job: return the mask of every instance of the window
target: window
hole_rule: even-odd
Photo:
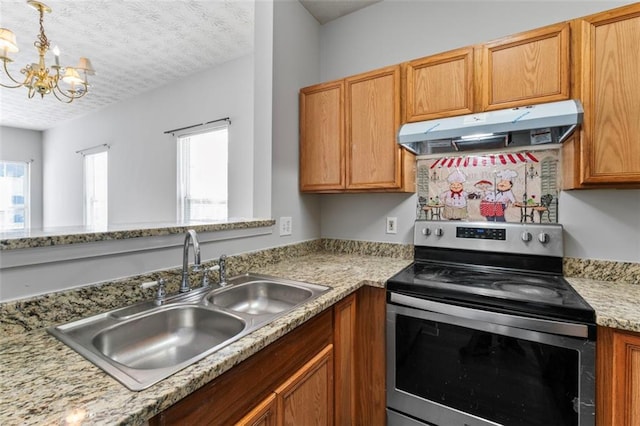
[[[84,211],[85,227],[94,229],[106,228],[108,223],[108,160],[107,151],[89,154],[85,154],[84,159]]]
[[[0,231],[4,231],[28,229],[30,226],[30,207],[29,203],[30,179],[30,170],[29,163],[25,162],[7,161],[0,161]]]
[[[228,128],[226,126],[208,130],[200,133],[178,136],[178,220],[183,223],[194,221],[209,221],[226,220],[228,216]]]

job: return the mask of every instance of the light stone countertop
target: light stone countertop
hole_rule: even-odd
[[[599,281],[583,278],[570,278],[566,279],[578,292],[596,311],[596,323],[599,325],[629,331],[640,332],[640,285],[624,283]]]
[[[125,424],[130,425],[144,424],[147,420],[215,378],[301,324],[334,304],[363,285],[383,287],[386,280],[412,261],[405,259],[344,254],[315,253],[267,266],[252,272],[328,285],[332,290],[230,345],[141,392],[130,391],[91,363],[42,329],[22,333],[12,337],[0,339],[0,422],[3,426],[16,425],[90,424],[95,425]]]
[[[382,287],[387,279],[412,261],[398,258],[317,252],[262,267],[253,272],[332,286],[328,293],[170,377],[144,391],[133,393],[42,329],[23,333],[9,338],[0,339],[0,425],[83,424],[100,425],[125,424],[129,425],[144,424],[147,420],[220,375],[304,322],[337,302],[363,285]],[[581,278],[567,279],[597,312],[597,324],[640,332],[640,286],[636,285],[598,281]]]
[[[208,223],[197,222],[185,223],[144,223],[124,225],[112,225],[103,229],[92,229],[81,226],[23,230],[0,232],[0,250],[10,250],[75,244],[102,241],[120,240],[144,237],[162,236],[176,234],[183,234],[189,229],[193,229],[200,233],[252,228],[269,227],[275,225],[275,219],[259,219],[231,218],[225,221]]]

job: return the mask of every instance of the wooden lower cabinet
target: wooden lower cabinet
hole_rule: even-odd
[[[355,385],[355,341],[357,332],[356,327],[356,294],[353,294],[334,305],[334,352],[335,368],[334,372],[335,386],[335,410],[334,421],[335,425],[350,425],[356,416]]]
[[[228,425],[259,426],[292,425],[382,425],[386,424],[385,405],[385,289],[365,286],[257,353],[151,419],[149,425]]]
[[[310,425],[333,425],[333,345],[329,345],[324,349],[276,390],[277,411],[278,425],[283,426]]]
[[[333,425],[333,345],[330,344],[311,360],[295,373],[283,384],[239,421],[235,426],[284,426],[307,425]]]
[[[386,336],[385,332],[386,316],[386,290],[382,288],[364,286],[357,292],[357,298],[355,355],[356,401],[356,421],[351,424],[359,425],[386,425]]]
[[[598,327],[597,354],[597,426],[640,426],[640,333],[627,332],[605,327]]]
[[[277,412],[276,393],[273,393],[252,410],[235,425],[238,426],[277,426]]]

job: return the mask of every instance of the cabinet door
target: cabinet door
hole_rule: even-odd
[[[386,417],[386,338],[385,334],[386,314],[386,289],[377,287],[365,286],[358,290],[356,320],[357,327],[356,342],[356,418],[361,425],[384,425]]]
[[[235,425],[237,426],[277,426],[276,407],[276,393],[272,394],[252,410]]]
[[[278,425],[286,426],[309,425],[316,425],[321,426],[333,424],[333,345],[329,344],[321,352],[306,364],[281,386],[276,391],[278,419]]]
[[[323,191],[344,189],[345,185],[344,128],[344,81],[339,81],[321,84],[302,89],[300,93],[300,187],[301,191]]]
[[[347,78],[345,85],[347,134],[346,139],[347,150],[346,179],[346,188],[353,190],[378,189],[399,189],[402,185],[402,151],[396,140],[396,136],[400,125],[400,67],[399,65]]]
[[[581,53],[578,79],[581,83],[580,94],[584,108],[584,120],[581,138],[581,184],[640,184],[640,2],[633,5],[597,14],[581,20]]]
[[[355,409],[356,405],[355,398],[355,364],[356,320],[356,295],[352,294],[334,306],[334,358],[335,408],[334,425],[350,425],[356,417]]]
[[[472,113],[474,108],[474,94],[473,90],[474,74],[474,67],[473,63],[474,51],[472,47],[451,51],[412,61],[406,64],[405,71],[405,85],[404,122],[411,122]]]
[[[640,424],[640,334],[636,333],[619,331],[609,328],[599,327],[598,332],[598,364],[597,376],[598,390],[597,423],[602,425],[619,426],[634,426]]]
[[[482,111],[492,110],[568,99],[570,86],[569,72],[570,68],[570,60],[569,43],[570,27],[568,23],[561,23],[497,40],[483,45],[482,64]]]

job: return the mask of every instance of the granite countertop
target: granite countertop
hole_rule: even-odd
[[[225,221],[209,223],[196,222],[188,223],[144,223],[124,225],[112,225],[103,229],[92,229],[81,226],[71,227],[60,227],[0,232],[0,250],[8,250],[65,245],[101,241],[120,240],[133,238],[172,235],[173,234],[183,234],[189,229],[194,229],[198,233],[274,226],[275,220],[271,219],[256,219],[234,218]]]
[[[98,425],[125,424],[129,425],[142,424],[151,417],[172,405],[293,329],[364,285],[383,287],[387,279],[412,261],[398,258],[342,254],[315,253],[266,266],[252,272],[328,285],[332,290],[217,352],[143,391],[135,392],[129,390],[42,329],[26,332],[0,340],[0,425],[85,424]]]
[[[640,285],[617,282],[612,282],[600,281],[583,278],[573,278],[570,277],[566,279],[573,287],[596,311],[596,323],[601,326],[605,326],[627,331],[640,332]]]
[[[387,279],[412,261],[400,258],[324,252],[315,252],[264,266],[252,272],[327,285],[333,288],[329,292],[189,367],[142,392],[132,392],[42,329],[22,333],[0,339],[0,425],[79,424],[101,425],[106,424],[141,424],[231,368],[304,322],[337,302],[363,285],[382,287]],[[597,310],[597,324],[640,333],[640,285],[599,281],[582,278],[568,278],[569,283]]]

